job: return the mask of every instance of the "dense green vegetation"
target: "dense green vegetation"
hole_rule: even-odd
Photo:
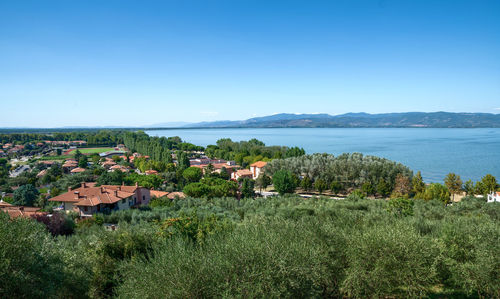
[[[208,157],[229,160],[233,160],[244,168],[257,161],[269,161],[273,159],[276,159],[292,157],[298,157],[304,155],[305,151],[301,148],[295,147],[290,148],[283,146],[266,146],[263,142],[256,139],[252,139],[248,141],[235,142],[227,138],[217,140],[216,145],[208,145],[205,152]]]
[[[39,133],[22,133],[0,134],[0,143],[7,143],[22,144],[45,141],[47,140],[52,141],[73,141],[78,140],[87,141],[87,145],[97,145],[102,146],[111,145],[115,145],[119,143],[123,143],[123,139],[122,137],[123,131],[117,130],[101,130],[97,131],[81,131],[61,132]]]
[[[306,181],[301,184],[304,189],[308,189],[315,185],[316,189],[324,190],[331,189],[336,193],[340,192],[347,193],[355,189],[363,189],[369,195],[377,193],[383,196],[395,190],[403,195],[409,192],[403,191],[397,189],[403,186],[397,182],[398,175],[410,180],[412,176],[412,171],[407,167],[401,164],[385,159],[373,156],[368,156],[358,153],[344,154],[336,157],[329,154],[317,154],[273,160],[266,166],[265,170],[267,174],[272,175],[280,170],[290,172],[297,177],[303,177]],[[300,184],[298,181],[296,185]]]
[[[500,273],[500,225],[500,203],[488,204],[481,200],[470,198],[446,207],[441,201],[404,200],[364,200],[352,196],[345,200],[331,200],[326,198],[306,199],[291,196],[268,198],[235,200],[231,198],[210,200],[190,198],[172,201],[159,198],[155,208],[122,211],[80,222],[72,236],[53,236],[40,224],[28,219],[10,220],[5,214],[0,216],[0,297],[82,297],[167,298],[206,297],[350,297],[355,298],[378,297],[499,297]],[[107,231],[101,226],[102,222],[119,224],[117,231]]]

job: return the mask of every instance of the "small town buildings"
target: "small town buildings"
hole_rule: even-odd
[[[146,170],[145,173],[147,175],[157,175],[158,173],[158,171],[154,170]]]
[[[241,169],[234,172],[231,174],[231,178],[237,180],[240,178],[248,178],[252,179],[253,177],[253,176],[252,172],[248,169]]]
[[[262,161],[258,161],[250,165],[250,170],[252,173],[252,178],[255,179],[262,173],[263,173],[263,169],[267,164],[267,162]]]
[[[109,169],[113,166],[117,165],[118,164],[111,159],[108,158],[103,162],[101,164],[104,168]]]
[[[80,217],[89,217],[96,213],[113,211],[127,209],[133,206],[146,205],[150,202],[150,190],[146,188],[137,185],[133,186],[117,185],[109,185],[95,186],[95,183],[82,183],[81,187],[74,189],[68,188],[68,192],[52,198],[49,201],[61,203],[60,210],[77,212]]]
[[[488,193],[487,201],[488,203],[493,202],[500,202],[500,192],[493,192],[489,194]]]
[[[72,171],[72,170],[78,166],[78,162],[76,160],[72,159],[69,159],[65,161],[65,162],[62,166],[64,172],[68,173]]]
[[[34,217],[40,215],[46,215],[48,214],[44,212],[40,212],[40,208],[33,207],[15,206],[6,202],[2,200],[0,200],[0,213],[3,212],[7,213],[10,217],[11,218],[16,218],[20,217],[27,218]]]

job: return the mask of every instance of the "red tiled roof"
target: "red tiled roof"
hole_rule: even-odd
[[[144,172],[146,173],[144,174],[149,175],[158,174],[158,171],[154,170],[148,170]]]
[[[262,168],[263,167],[268,164],[267,163],[267,162],[262,161],[258,161],[250,165],[252,167]]]
[[[9,214],[10,218],[14,218],[21,217],[27,218],[32,217],[36,215],[47,215],[47,213],[45,212],[39,212],[40,208],[31,207],[15,206],[10,206],[8,207],[0,208],[0,210]]]
[[[71,169],[71,173],[80,173],[85,171],[86,169],[78,167],[76,168],[72,170]]]
[[[99,187],[95,187],[94,184],[90,184],[82,183],[82,187],[70,191],[50,199],[48,201],[61,202],[70,202],[74,203],[78,206],[94,206],[100,204],[110,204],[115,203],[123,199],[133,196],[138,186],[103,185]]]
[[[244,176],[248,176],[252,177],[253,176],[252,172],[248,169],[239,169],[241,170],[237,170],[235,174],[236,176],[240,177]]]

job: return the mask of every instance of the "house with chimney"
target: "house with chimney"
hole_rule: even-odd
[[[68,192],[52,198],[49,201],[60,203],[59,209],[68,212],[72,211],[77,212],[80,217],[89,217],[97,213],[103,213],[120,210],[129,209],[130,207],[148,204],[151,198],[149,189],[137,185],[133,186],[117,185],[109,185],[95,186],[95,183],[82,183],[81,187],[74,189],[68,188]]]

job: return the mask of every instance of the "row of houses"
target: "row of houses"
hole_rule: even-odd
[[[259,161],[254,163],[250,165],[250,169],[240,169],[241,167],[237,165],[235,161],[227,161],[223,159],[211,159],[207,157],[201,157],[203,158],[190,159],[190,166],[201,168],[204,172],[208,166],[212,165],[214,172],[219,173],[221,172],[223,168],[227,171],[232,179],[236,180],[240,178],[246,178],[256,179],[262,172],[263,174],[263,169],[268,162]]]
[[[11,218],[19,218],[17,217],[29,218],[34,217],[40,215],[45,215],[49,214],[45,212],[40,212],[40,208],[34,207],[16,206],[6,202],[2,200],[0,200],[0,212],[4,212],[8,214]]]

